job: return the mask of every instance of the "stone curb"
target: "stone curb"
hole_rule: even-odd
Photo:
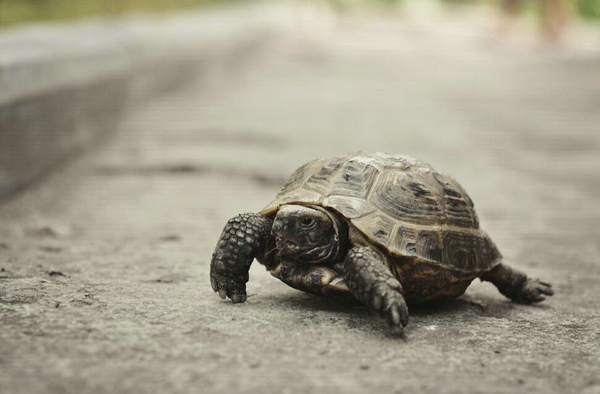
[[[27,26],[0,32],[0,198],[7,197],[49,171],[52,167],[92,144],[115,128],[116,124],[129,106],[167,89],[173,88],[192,78],[203,68],[235,61],[289,26],[294,19],[294,5],[290,3],[256,3],[172,15],[158,18],[142,17],[121,19],[114,21],[93,20],[71,24],[48,24]]]

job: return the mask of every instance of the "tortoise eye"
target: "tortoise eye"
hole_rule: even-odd
[[[303,227],[310,227],[314,226],[316,222],[315,221],[313,218],[309,217],[304,217],[303,219],[302,217],[301,223]]]

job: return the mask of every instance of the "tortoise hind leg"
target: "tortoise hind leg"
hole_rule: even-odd
[[[552,296],[554,293],[551,284],[543,282],[537,279],[531,279],[525,274],[504,264],[500,264],[492,270],[481,276],[481,280],[492,282],[498,289],[501,293],[515,302],[525,304],[529,304],[545,300],[545,296]]]
[[[360,301],[386,318],[390,326],[401,329],[408,324],[408,310],[404,299],[402,286],[396,277],[392,273],[377,254],[371,248],[364,246],[354,246],[347,254],[343,267],[345,283],[352,294]]]

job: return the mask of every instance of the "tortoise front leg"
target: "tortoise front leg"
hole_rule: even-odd
[[[264,258],[268,252],[266,249],[269,245],[273,244],[270,233],[273,221],[261,215],[253,213],[244,213],[229,220],[222,233],[212,256],[210,274],[211,285],[214,291],[219,293],[220,298],[229,297],[234,303],[245,302],[247,298],[246,289],[246,283],[249,278],[248,271],[255,257]]]
[[[408,324],[408,310],[404,299],[402,286],[398,280],[387,267],[378,254],[369,247],[363,246],[356,246],[349,250],[344,263],[344,279],[349,290],[357,299],[386,318],[390,326],[401,329]]]
[[[527,275],[509,266],[500,264],[488,272],[481,276],[481,280],[492,282],[498,289],[501,293],[515,302],[525,304],[529,304],[542,301],[545,299],[544,295],[551,296],[554,294],[551,284],[527,277]]]

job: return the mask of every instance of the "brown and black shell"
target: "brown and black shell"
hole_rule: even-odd
[[[500,263],[501,255],[488,235],[479,228],[479,223],[472,201],[464,190],[455,180],[434,170],[430,165],[409,157],[382,153],[357,152],[329,159],[321,159],[309,162],[296,170],[273,201],[259,213],[267,216],[274,215],[280,206],[287,204],[317,205],[335,210],[346,218],[373,243],[393,257],[412,257],[417,264],[411,264],[411,271],[425,270],[419,276],[444,272],[449,270],[462,277],[476,277]],[[448,285],[454,282],[450,277]]]

